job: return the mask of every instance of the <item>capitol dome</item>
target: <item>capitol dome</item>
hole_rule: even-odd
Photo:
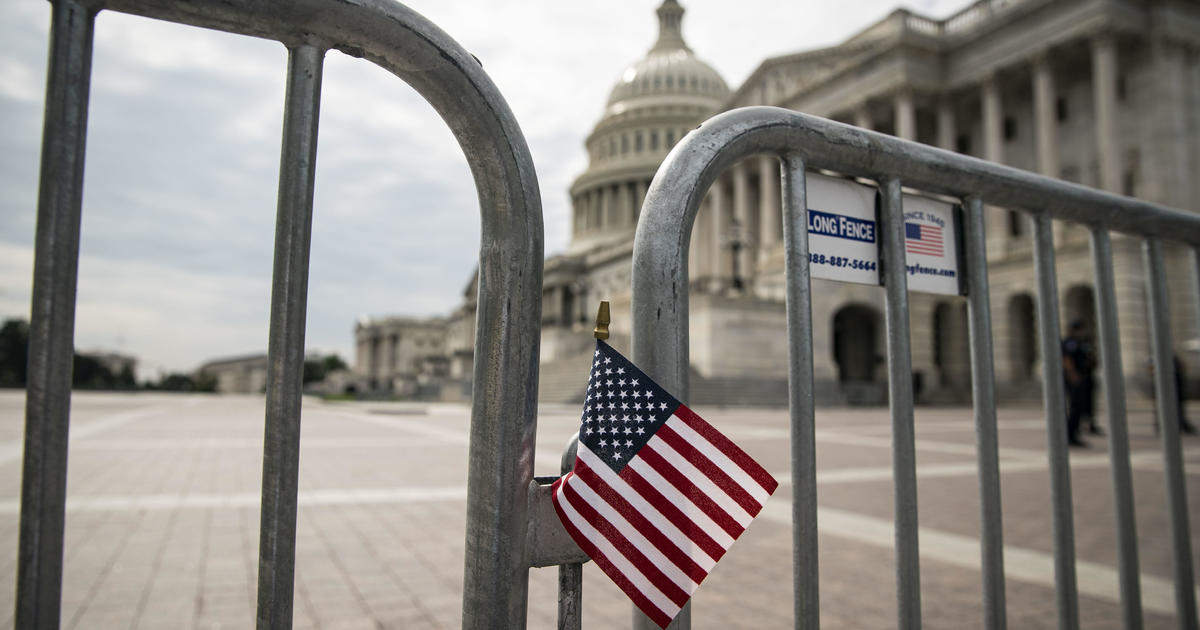
[[[574,181],[571,191],[573,212],[571,249],[577,251],[632,238],[641,204],[650,181],[667,152],[691,129],[720,109],[730,94],[727,84],[711,66],[697,58],[683,39],[681,27],[684,10],[676,0],[665,0],[656,11],[659,23],[659,37],[643,58],[624,69],[611,91],[602,117],[586,140],[590,167]]]
[[[729,96],[730,90],[722,78],[711,66],[697,58],[682,38],[681,22],[684,9],[674,0],[667,0],[657,9],[660,25],[659,39],[645,57],[627,68],[611,91],[606,114],[619,113],[643,101],[654,101],[665,98],[677,103],[689,97],[710,104],[714,101],[722,101]]]

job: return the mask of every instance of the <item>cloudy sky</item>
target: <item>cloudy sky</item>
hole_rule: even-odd
[[[97,19],[88,132],[76,339],[77,348],[118,350],[140,357],[142,377],[193,368],[207,359],[265,351],[266,345],[286,51],[281,44],[104,12]],[[457,303],[477,257],[479,222],[475,191],[461,151],[432,109],[403,82],[365,62],[330,51],[325,60],[308,311],[308,347],[352,359],[352,327],[358,316],[445,314]],[[547,254],[565,249],[569,228],[567,187],[586,166],[582,142],[600,116],[608,91],[625,66],[641,57],[657,37],[656,0],[416,0],[407,4],[435,22],[478,57],[513,109],[531,148],[542,190]],[[50,5],[43,0],[8,0],[0,5],[0,318],[28,317]],[[834,44],[895,9],[896,0],[741,0],[685,0],[684,34],[691,47],[735,88],[766,57]],[[914,0],[905,6],[941,18],[966,5],[966,0]]]

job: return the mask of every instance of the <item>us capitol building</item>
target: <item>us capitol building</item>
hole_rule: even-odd
[[[613,302],[613,346],[627,351],[630,337],[631,255],[638,214],[649,184],[668,151],[698,123],[722,111],[755,104],[785,107],[1078,183],[1189,210],[1200,209],[1200,5],[1182,0],[982,0],[941,21],[898,9],[839,45],[765,59],[743,84],[732,90],[713,68],[697,57],[682,36],[683,8],[674,0],[665,0],[657,10],[659,36],[644,58],[627,67],[613,87],[601,118],[584,143],[591,163],[569,189],[573,211],[568,251],[546,260],[543,293],[540,398],[563,403],[582,398],[590,356],[592,319],[600,299]],[[764,155],[734,165],[712,185],[697,216],[690,249],[692,403],[785,403],[787,375],[779,162]],[[472,278],[457,310],[443,318],[368,318],[357,324],[355,369],[367,389],[458,399],[470,390],[476,287]],[[813,279],[813,310],[817,401],[826,404],[871,404],[886,402],[883,288]],[[1001,396],[1032,398],[1040,391],[1031,231],[1027,215],[998,208],[987,209],[987,239],[997,382]],[[970,381],[965,300],[913,292],[910,303],[914,382],[919,402],[968,400]],[[1147,395],[1149,345],[1140,240],[1113,235],[1114,262],[1123,359],[1131,395]],[[1081,320],[1095,332],[1093,277],[1086,227],[1054,224],[1062,322]],[[1185,249],[1167,246],[1174,340],[1192,375],[1200,374],[1200,362],[1186,351],[1200,336],[1194,264]]]

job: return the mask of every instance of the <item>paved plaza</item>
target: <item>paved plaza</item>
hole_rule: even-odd
[[[262,397],[82,393],[73,400],[63,613],[64,628],[250,628],[254,620],[263,408]],[[465,406],[388,403],[330,403],[307,399],[303,419],[295,620],[296,628],[457,628],[460,620],[469,413]],[[895,627],[890,424],[885,409],[838,409],[818,412],[818,455],[822,628]],[[969,408],[917,409],[917,438],[924,628],[981,628],[982,611],[978,543],[978,493],[974,461],[974,432]],[[694,628],[791,628],[790,487],[787,413],[781,410],[700,408],[701,412],[784,482],[765,510],[697,592],[693,605]],[[1011,408],[999,413],[1009,628],[1054,627],[1052,549],[1044,422],[1037,408]],[[1115,628],[1119,625],[1114,524],[1106,443],[1092,436],[1090,448],[1071,451],[1082,627]],[[1131,412],[1132,455],[1146,628],[1173,628],[1173,600],[1162,461],[1149,410]],[[24,403],[21,391],[0,392],[0,613],[12,625]],[[631,605],[605,577],[590,565],[585,569],[584,621],[587,628],[628,628]],[[556,475],[562,446],[577,427],[579,410],[560,405],[540,410],[536,473]],[[555,628],[556,570],[531,571],[529,628]],[[1193,539],[1200,535],[1200,437],[1184,438]]]

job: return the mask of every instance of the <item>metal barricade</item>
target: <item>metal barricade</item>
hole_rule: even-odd
[[[985,203],[1026,212],[1033,216],[1039,335],[1043,366],[1062,363],[1052,228],[1053,218],[1086,225],[1090,230],[1107,406],[1110,420],[1110,455],[1119,551],[1119,577],[1124,627],[1143,627],[1125,399],[1118,335],[1110,230],[1143,238],[1159,418],[1169,510],[1178,621],[1181,628],[1196,628],[1196,604],[1175,391],[1162,239],[1200,248],[1200,217],[784,109],[754,106],[718,115],[687,135],[668,155],[649,188],[636,233],[633,263],[633,357],[646,374],[685,401],[688,397],[689,340],[688,317],[688,253],[693,224],[708,188],[725,169],[754,154],[776,155],[781,161],[789,363],[793,504],[794,608],[796,628],[819,628],[813,346],[805,170],[824,169],[876,181],[880,195],[881,266],[886,295],[888,383],[893,440],[896,576],[899,629],[920,628],[921,616],[913,399],[902,186],[963,200],[967,305],[981,513],[982,581],[986,628],[1006,628],[1005,580],[988,273],[983,220]],[[1064,384],[1058,369],[1043,369],[1043,389],[1052,501],[1056,600],[1059,629],[1079,628],[1071,489],[1065,428]],[[686,612],[672,627],[690,627]],[[637,627],[655,627],[646,618]]]
[[[523,627],[530,556],[527,510],[533,466],[543,247],[540,194],[529,150],[509,107],[474,58],[434,25],[402,5],[385,0],[297,0],[286,2],[251,0],[54,0],[35,252],[15,624],[22,629],[58,628],[60,620],[68,431],[83,172],[94,19],[104,9],[281,41],[289,50],[271,309],[263,475],[257,620],[258,628],[287,628],[292,626],[301,391],[314,176],[323,57],[330,48],[367,59],[408,82],[439,112],[457,138],[471,168],[479,196],[482,218],[471,431],[463,627]]]

